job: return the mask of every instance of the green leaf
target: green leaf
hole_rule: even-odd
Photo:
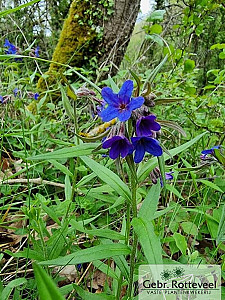
[[[203,179],[202,179],[198,181],[200,181],[200,182],[213,189],[223,193],[223,192],[220,187],[219,187],[214,183],[210,181]]]
[[[148,84],[150,83],[151,84],[154,80],[156,76],[166,62],[168,57],[168,56],[167,54],[164,58],[155,68],[149,75],[147,79],[145,81],[144,85],[142,89],[142,91],[144,91],[147,85]]]
[[[71,200],[72,194],[72,187],[70,181],[70,179],[68,175],[66,175],[65,180],[65,199],[67,200]]]
[[[69,147],[53,151],[54,152],[49,152],[42,154],[37,155],[32,157],[28,157],[27,160],[47,160],[64,159],[75,157],[83,156],[84,155],[88,155],[92,154],[93,150],[95,150],[99,145],[99,143],[85,143],[87,144],[76,145],[78,146]]]
[[[225,205],[223,205],[222,215],[221,216],[218,229],[217,234],[216,242],[217,244],[222,241],[225,241]]]
[[[190,222],[186,221],[188,222],[183,222],[181,223],[181,227],[182,227],[185,233],[193,235],[197,235],[198,233],[198,229],[197,227],[194,223]]]
[[[159,24],[155,24],[151,26],[150,29],[150,34],[160,34],[161,33],[163,29],[161,25]]]
[[[49,162],[52,164],[54,164],[52,165],[63,173],[71,177],[74,175],[68,170],[68,168],[63,165],[55,160],[50,160]]]
[[[202,23],[198,25],[195,31],[196,35],[198,36],[202,33],[204,28],[204,24]]]
[[[175,241],[177,246],[184,256],[185,255],[186,255],[187,246],[187,242],[185,237],[179,233],[175,233],[174,232],[173,237]]]
[[[145,38],[145,39],[154,41],[155,42],[158,44],[163,47],[164,43],[163,40],[159,35],[155,34],[148,34],[150,35],[146,35]]]
[[[221,49],[219,50],[224,49],[225,49],[225,43],[220,43],[222,44],[219,43],[217,44],[215,44],[210,47],[211,50],[216,49]]]
[[[27,281],[25,278],[20,278],[13,280],[9,282],[5,288],[3,289],[1,295],[0,293],[1,300],[8,300],[10,295],[10,294],[14,288],[24,284],[28,282]]]
[[[34,0],[32,1],[31,1],[25,4],[19,6],[12,9],[8,9],[4,11],[0,12],[0,18],[12,13],[13,13],[21,9],[29,6],[40,1],[41,0]]]
[[[195,67],[195,61],[190,59],[187,59],[184,63],[184,72],[189,73],[187,72],[192,72]]]
[[[158,21],[162,21],[163,19],[163,17],[166,11],[164,10],[157,10],[153,11],[147,19],[147,22]]]
[[[222,154],[219,149],[214,149],[214,155],[219,162],[224,166],[225,166],[225,158]]]
[[[117,232],[109,229],[96,229],[88,230],[83,227],[80,223],[74,220],[71,220],[70,223],[72,226],[74,228],[79,231],[83,232],[89,235],[104,237],[109,239],[116,240],[125,240],[125,236],[120,233]]]
[[[112,271],[112,268],[110,266],[99,260],[95,261],[94,260],[93,264],[97,269],[104,273],[108,276],[117,280],[119,280],[118,276],[117,275],[113,269]]]
[[[76,252],[56,259],[45,261],[40,262],[40,264],[45,265],[53,265],[60,266],[69,265],[80,264],[97,260],[99,260],[116,256],[125,255],[126,255],[130,254],[130,250],[126,245],[118,243],[114,243],[112,244],[108,244],[95,246],[87,249],[81,250],[76,251]]]
[[[134,218],[131,223],[134,228],[135,231],[138,236],[141,245],[146,258],[148,262],[148,264],[162,264],[162,253],[161,244],[159,239],[156,235],[154,231],[154,228],[151,222],[145,219],[145,220],[139,217],[140,218]]]
[[[169,184],[166,184],[166,189],[173,193],[175,195],[180,199],[184,200],[184,199],[178,190],[173,186]]]
[[[62,97],[62,100],[63,106],[68,116],[73,120],[74,120],[74,111],[70,103],[69,98],[68,98],[66,93],[62,85],[60,85],[60,89]]]
[[[154,218],[154,215],[157,209],[158,204],[159,200],[160,194],[161,189],[160,180],[158,180],[157,184],[154,184],[149,191],[145,198],[141,207],[139,211],[139,215],[138,216],[144,219],[148,219],[147,218],[150,220]]]
[[[223,52],[220,52],[219,57],[221,59],[225,59],[225,51],[223,49]]]
[[[100,293],[94,294],[84,290],[82,288],[75,284],[73,284],[73,286],[76,291],[81,298],[83,300],[112,300],[116,300],[115,296],[112,295],[108,295],[104,293]]]
[[[118,93],[120,89],[119,88],[115,82],[109,74],[108,75],[108,79],[112,89],[114,93]]]
[[[35,276],[35,282],[36,282],[40,298],[40,300],[65,300],[60,291],[57,287],[53,280],[39,265],[35,264],[33,264],[33,268]]]
[[[43,203],[41,203],[43,210],[47,213],[49,217],[59,225],[61,226],[61,223],[53,209],[47,206]]]
[[[137,172],[139,182],[144,180],[148,177],[150,173],[157,165],[157,159],[158,158],[154,157],[147,162],[139,165]],[[171,155],[170,157],[169,155],[164,153],[164,160],[166,161],[172,157],[184,151],[190,147],[206,134],[208,132],[204,132],[196,137],[190,141],[173,149],[169,150],[169,151]]]
[[[116,191],[117,193],[125,198],[130,201],[131,197],[131,193],[128,187],[120,178],[120,177],[104,166],[87,157],[83,156],[82,155],[81,159],[102,181],[106,183]]]

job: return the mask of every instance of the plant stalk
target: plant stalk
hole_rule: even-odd
[[[133,241],[131,254],[130,261],[130,275],[128,287],[128,299],[131,299],[132,295],[133,287],[133,279],[134,275],[135,261],[137,246],[138,238],[136,233],[134,231],[133,234]],[[136,195],[137,187],[137,183],[136,179],[137,177],[132,175],[133,171],[136,170],[134,163],[133,158],[130,159],[130,164],[128,164],[131,171],[131,198],[132,204],[131,202],[132,208],[132,212],[133,218],[137,217],[137,202]]]

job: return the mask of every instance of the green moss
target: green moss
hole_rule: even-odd
[[[71,5],[68,16],[64,23],[58,43],[53,54],[52,60],[58,64],[51,63],[48,72],[44,75],[48,76],[41,77],[38,82],[38,89],[41,91],[45,90],[56,83],[58,78],[60,78],[59,74],[63,71],[64,67],[59,65],[60,64],[69,64],[70,66],[83,67],[83,66],[88,67],[88,60],[92,58],[96,53],[97,46],[102,36],[102,33],[99,27],[102,23],[105,8],[111,11],[113,5],[111,0],[98,1],[74,0]]]

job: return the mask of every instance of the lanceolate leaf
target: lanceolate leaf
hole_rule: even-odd
[[[142,165],[140,165],[137,172],[138,178],[139,181],[143,181],[146,177],[148,177],[150,173],[157,165],[157,158],[155,157],[151,159],[146,163]],[[190,147],[206,134],[206,132],[204,132],[196,137],[190,141],[180,146],[170,150],[170,153],[172,157],[184,151]],[[165,161],[171,158],[169,155],[164,153],[164,159]]]
[[[29,157],[26,159],[31,160],[53,160],[69,158],[73,157],[77,157],[85,155],[90,155],[95,148],[100,144],[98,143],[90,143],[86,144],[82,144],[77,146],[69,147],[61,149],[55,151],[37,155],[32,157]]]
[[[217,236],[216,241],[217,245],[220,242],[225,240],[225,205],[223,205],[223,208],[221,217],[220,222],[218,228]]]
[[[87,157],[83,156],[81,158],[86,165],[103,181],[113,188],[118,194],[129,200],[131,199],[131,195],[130,191],[128,187],[120,178],[120,177],[104,166]]]
[[[159,200],[161,187],[160,184],[160,180],[158,180],[157,184],[154,184],[149,191],[144,200],[139,212],[139,217],[146,219],[148,218],[150,220],[154,218],[154,215],[157,209],[158,204]]]
[[[56,259],[45,261],[40,262],[40,264],[45,265],[51,265],[62,266],[69,265],[80,264],[97,260],[113,257],[113,256],[126,255],[130,254],[130,250],[126,245],[118,243],[111,243],[113,244],[108,244],[95,246],[87,249],[81,250],[76,251],[76,252]]]
[[[66,112],[69,117],[73,120],[74,120],[74,112],[66,93],[63,87],[64,86],[60,86],[60,90],[61,92],[63,105]]]
[[[36,282],[40,298],[40,300],[65,300],[56,285],[52,279],[39,265],[35,264],[33,264],[33,266]]]
[[[9,282],[5,288],[3,289],[1,294],[0,295],[0,299],[3,300],[8,300],[10,295],[10,294],[14,288],[26,283],[28,281],[24,278],[20,278],[13,280]]]
[[[132,221],[132,225],[134,229],[137,234],[139,239],[146,258],[149,264],[162,264],[162,253],[160,241],[158,237],[156,235],[152,224],[151,221],[145,220],[141,218],[134,218]]]
[[[116,240],[125,240],[125,236],[120,233],[117,232],[109,229],[96,229],[88,230],[83,227],[80,223],[74,220],[71,220],[70,223],[73,226],[71,227],[77,230],[85,233],[89,235],[104,237],[109,239]]]
[[[0,18],[12,13],[13,13],[21,9],[29,6],[34,4],[35,3],[39,2],[41,0],[35,0],[31,1],[25,4],[23,4],[17,7],[10,9],[5,10],[1,12],[0,13]]]

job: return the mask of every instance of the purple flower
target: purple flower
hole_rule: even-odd
[[[34,51],[35,53],[35,57],[39,57],[39,50],[40,48],[41,47],[37,46]]]
[[[140,107],[141,107],[144,102],[144,98],[142,97],[131,98],[132,93],[133,89],[133,81],[129,80],[128,80],[126,81],[125,81],[120,90],[118,94],[115,94],[112,90],[112,89],[108,87],[104,87],[102,90],[102,96],[108,105],[101,113],[100,115],[103,121],[107,122],[117,117],[122,122],[126,121],[130,118],[132,111]]]
[[[138,120],[136,124],[136,132],[138,136],[149,136],[152,134],[152,130],[155,131],[159,131],[161,127],[156,121],[155,122],[156,116],[154,115],[150,115],[148,116],[144,116],[139,119]]]
[[[169,171],[171,172],[166,172],[165,175],[165,179],[168,180],[172,180],[173,179],[173,175],[170,175],[174,173],[173,171]]]
[[[214,155],[214,149],[218,149],[222,146],[218,145],[220,146],[215,146],[209,149],[204,150],[201,152],[203,155],[203,160],[206,156],[207,155],[209,154]]]
[[[122,136],[113,136],[112,138],[106,139],[103,143],[102,148],[106,149],[111,147],[110,151],[109,152],[109,157],[112,159],[116,159],[120,154],[123,158],[125,157],[132,152],[133,148],[132,144],[129,141],[126,137],[121,135]]]
[[[2,105],[3,103],[3,96],[0,95],[0,101]]]
[[[134,159],[135,163],[138,163],[142,161],[146,152],[147,152],[155,156],[161,156],[163,152],[161,147],[159,143],[156,139],[151,138],[151,137],[140,136],[138,137],[132,137],[131,140],[134,147],[135,153]]]
[[[10,43],[8,39],[5,39],[5,42],[4,47],[7,47],[8,49],[7,51],[6,49],[6,54],[17,54],[17,47],[14,45]]]
[[[168,180],[172,180],[173,179],[173,175],[170,175],[174,173],[175,172],[171,171],[169,172],[165,172],[165,179]],[[160,177],[160,182],[162,188],[163,186],[163,181],[161,175]]]
[[[35,100],[38,100],[39,94],[37,93],[35,93],[33,97],[34,97]]]
[[[16,97],[19,91],[18,88],[15,88],[13,91],[15,97]]]

